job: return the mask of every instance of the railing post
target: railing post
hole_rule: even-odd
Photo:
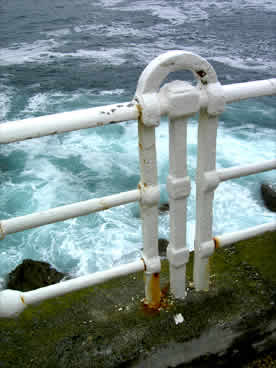
[[[185,287],[186,283],[186,264],[189,258],[189,250],[186,246],[186,230],[187,198],[190,192],[190,181],[186,171],[186,141],[187,119],[183,118],[181,119],[170,119],[169,131],[170,137],[169,153],[170,157],[170,164],[169,175],[167,181],[167,188],[169,196],[170,214],[170,241],[167,250],[167,256],[170,263],[170,288],[173,295],[178,298],[184,298],[186,295]]]
[[[146,68],[140,77],[136,92],[136,103],[141,112],[140,117],[140,126],[158,126],[160,119],[160,111],[164,114],[168,114],[170,118],[170,161],[170,174],[168,180],[168,188],[170,200],[171,241],[167,252],[170,263],[171,288],[175,296],[179,298],[185,297],[185,271],[188,258],[188,251],[186,247],[186,198],[190,190],[190,184],[186,172],[185,154],[186,148],[186,129],[187,117],[192,115],[199,110],[201,96],[208,100],[208,114],[216,113],[217,103],[216,95],[217,91],[217,79],[215,71],[207,61],[199,56],[188,52],[178,51],[170,51],[154,59]],[[165,86],[159,92],[158,90],[168,74],[180,70],[191,70],[199,82],[196,88],[178,81],[173,83],[171,91],[166,90]],[[141,205],[141,210],[143,219],[144,235],[144,255],[156,260],[157,249],[156,234],[155,230],[149,242],[146,237],[146,232],[151,230],[146,230],[146,221],[151,224],[146,215],[150,211]],[[140,155],[141,170],[152,171],[152,167],[146,164],[147,159]],[[147,247],[156,247],[156,249],[149,251]],[[140,140],[141,148],[144,149],[142,138]],[[143,179],[140,187],[145,190]],[[146,132],[145,128],[140,129],[140,136],[142,131]],[[156,206],[154,211],[158,210]],[[153,215],[153,208],[151,214]]]
[[[184,298],[186,295],[186,264],[189,258],[189,250],[186,244],[186,230],[187,198],[191,191],[190,179],[187,175],[187,128],[188,118],[194,114],[199,110],[200,98],[199,89],[194,87],[189,83],[179,81],[175,81],[164,86],[163,91],[167,96],[169,108],[169,173],[167,183],[167,188],[169,196],[170,212],[170,241],[167,250],[167,255],[170,265],[170,288],[173,295],[177,298]],[[187,103],[183,104],[184,100]]]
[[[200,250],[201,244],[212,239],[213,209],[213,204],[214,190],[219,183],[215,180],[211,185],[207,185],[205,178],[205,172],[215,170],[216,166],[216,144],[218,121],[218,115],[224,111],[224,101],[223,90],[219,82],[207,86],[206,91],[208,98],[208,107],[201,109],[199,117],[198,132],[197,166],[196,185],[196,231],[194,251],[195,252],[194,263],[194,282],[196,290],[208,290],[209,286],[209,275],[208,258],[201,257]]]
[[[138,186],[141,192],[140,209],[142,221],[143,247],[143,259],[145,263],[145,303],[151,308],[158,308],[160,304],[160,283],[159,279],[160,265],[160,261],[158,251],[158,214],[159,192],[157,180],[156,146],[155,145],[155,127],[148,127],[144,125],[142,118],[139,118],[138,124],[139,140],[139,151],[141,174],[140,182]]]
[[[212,239],[212,230],[213,204],[214,190],[206,191],[204,185],[204,175],[205,171],[214,170],[216,165],[216,138],[218,122],[217,117],[209,118],[207,111],[201,111],[199,116],[198,135],[197,167],[196,186],[196,226],[195,245],[194,250],[195,254],[194,261],[194,282],[196,290],[208,290],[209,280],[209,274],[208,259],[200,257],[199,248],[201,244],[208,240]]]

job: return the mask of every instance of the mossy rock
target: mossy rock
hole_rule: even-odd
[[[22,263],[17,266],[14,270],[10,272],[7,278],[7,288],[22,291],[28,291],[32,290],[57,283],[64,279],[67,275],[58,271],[49,264],[50,263],[29,259],[24,259]]]
[[[276,212],[276,185],[272,185],[264,183],[261,186],[261,193],[265,206],[271,211]]]

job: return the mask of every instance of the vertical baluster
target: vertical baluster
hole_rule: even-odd
[[[208,259],[200,257],[199,251],[200,245],[204,242],[210,241],[212,237],[213,209],[214,188],[208,189],[205,184],[204,176],[205,172],[215,170],[216,166],[216,141],[218,122],[218,117],[208,115],[207,110],[201,110],[199,118],[198,135],[197,173],[196,181],[197,185],[196,192],[196,228],[195,249],[194,272],[194,278],[195,288],[198,290],[208,290],[209,280],[209,274]]]
[[[145,303],[151,308],[157,308],[160,304],[160,285],[159,274],[156,270],[160,271],[160,261],[158,251],[158,211],[159,195],[157,171],[155,135],[155,127],[151,127],[145,126],[141,117],[138,122],[139,142],[139,153],[141,176],[139,187],[141,191],[141,195],[140,208],[142,221],[143,245],[143,258],[145,261]]]
[[[170,162],[167,186],[169,195],[170,211],[170,243],[167,252],[168,258],[170,262],[170,285],[173,295],[178,298],[184,298],[186,294],[186,266],[189,256],[189,251],[186,247],[186,227],[187,197],[190,192],[190,181],[187,175],[187,165],[186,161],[187,149],[187,118],[171,118],[169,126],[169,156]]]

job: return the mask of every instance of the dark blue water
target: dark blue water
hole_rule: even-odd
[[[123,1],[113,0],[90,1],[38,0],[0,0],[0,120],[6,121],[124,101],[132,100],[140,73],[153,58],[166,51],[176,49],[192,51],[208,59],[216,70],[222,84],[271,78],[276,76],[276,1],[240,0],[231,1],[223,0],[206,1],[160,0]],[[0,218],[5,219],[81,200],[89,199],[136,188],[139,180],[138,167],[136,121],[113,126],[87,130],[0,146],[1,167]],[[139,257],[141,244],[141,227],[137,206],[132,204],[89,216],[8,236],[0,244],[0,278],[26,258],[46,260],[59,269],[77,275],[108,268],[115,264],[130,261]],[[276,153],[276,116],[275,97],[266,97],[228,106],[221,118],[218,136],[217,167],[226,167],[274,158]],[[214,215],[214,233],[224,233],[271,221],[274,215],[264,208],[259,193],[260,182],[275,181],[275,171],[223,183],[216,192]],[[164,119],[157,131],[159,168],[162,202],[167,200],[165,186],[168,167],[168,140],[167,123]],[[196,148],[196,121],[189,125],[189,174],[194,177]],[[195,189],[193,185],[188,212],[188,243],[191,248],[194,236],[194,211]],[[168,216],[161,216],[160,221],[160,236],[169,237]]]

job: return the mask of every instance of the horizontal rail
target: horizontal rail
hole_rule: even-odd
[[[249,228],[236,232],[226,234],[219,236],[214,237],[214,240],[216,244],[216,248],[221,247],[225,247],[231,244],[235,243],[239,241],[248,239],[264,233],[267,232],[276,230],[276,222],[272,222],[270,223],[264,224]]]
[[[225,101],[226,104],[236,102],[250,98],[254,98],[259,97],[276,95],[276,78],[272,79],[239,83],[226,85],[222,85],[223,92]],[[208,98],[206,94],[201,93],[200,100],[200,107],[203,108],[208,106]],[[165,109],[168,110],[168,108]]]
[[[239,231],[216,236],[211,240],[203,243],[200,247],[200,258],[208,258],[214,253],[216,249],[226,247],[240,241],[249,239],[267,232],[274,231],[276,230],[276,222],[272,222],[270,223],[264,224],[249,228]]]
[[[0,292],[0,317],[13,317],[21,313],[28,305],[32,305],[54,297],[61,296],[74,291],[100,284],[109,280],[144,270],[144,262],[141,258],[140,260],[127,264],[115,267],[109,270],[93,273],[70,280],[65,281],[52,285],[26,292],[22,292],[8,289]]]
[[[132,101],[99,107],[55,114],[15,121],[7,122],[0,124],[0,144],[10,143],[55,134],[63,133],[81,129],[92,128],[125,121],[138,119],[139,113],[138,104]],[[268,79],[270,80],[256,81],[226,85],[222,86],[226,103],[230,103],[249,98],[276,94],[276,79]],[[166,99],[160,98],[160,105],[161,115],[167,115],[169,111]],[[205,93],[201,93],[200,100],[200,107],[207,107],[208,103],[208,98]]]
[[[236,102],[242,100],[250,98],[260,97],[264,96],[275,95],[276,93],[276,78],[272,79],[248,82],[226,85],[223,86],[223,90],[225,95],[225,102],[228,103]]]
[[[83,129],[96,127],[125,121],[138,119],[139,113],[136,105],[132,102],[128,102],[124,103],[121,103],[86,109],[68,112],[54,114],[3,123],[0,126],[0,143],[10,143],[55,134],[63,133]]]
[[[225,181],[231,179],[238,178],[240,177],[267,171],[271,170],[276,169],[276,159],[272,160],[271,160],[260,162],[258,163],[245,166],[238,166],[222,169],[220,169],[216,171],[218,176],[219,176],[220,181]]]
[[[70,280],[69,280],[45,287],[27,292],[24,293],[24,299],[26,304],[35,304],[38,302],[51,298],[63,295],[67,293],[102,283],[114,278],[119,277],[144,270],[144,263],[140,258],[140,260],[127,264],[115,267],[109,270],[94,273],[83,276]]]
[[[28,215],[11,218],[0,222],[0,231],[2,238],[6,235],[49,224],[80,216],[87,215],[91,213],[104,210],[121,205],[133,202],[140,200],[140,189],[134,190],[100,198],[92,199],[50,209],[45,211],[33,213]]]
[[[237,166],[210,171],[205,172],[204,176],[205,184],[205,190],[208,191],[215,190],[220,183],[224,181],[245,176],[271,170],[276,169],[276,159],[264,161],[254,164],[243,166]]]

